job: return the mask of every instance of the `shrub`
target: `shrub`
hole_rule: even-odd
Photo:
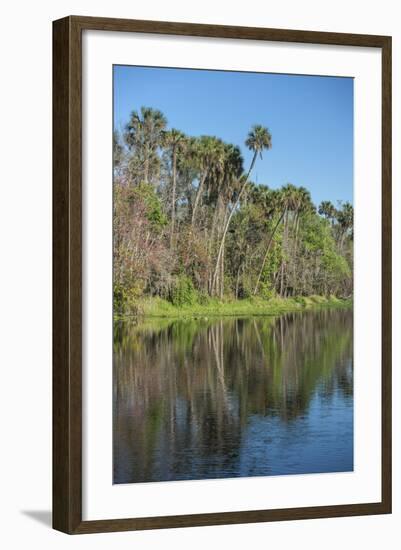
[[[198,292],[198,300],[199,304],[204,305],[206,305],[210,304],[211,300],[210,296],[205,292]]]
[[[259,293],[258,291],[259,296],[266,300],[270,300],[275,297],[276,297],[276,292],[274,288],[270,282],[268,281],[269,282],[261,281],[259,285]]]
[[[151,225],[152,229],[159,232],[167,225],[167,219],[162,210],[162,205],[160,200],[151,184],[142,183],[133,189],[131,200],[134,204],[135,201],[142,200],[146,206],[146,216]]]
[[[141,294],[141,288],[137,287],[128,288],[122,285],[116,284],[113,289],[113,311],[115,316],[121,316],[127,314],[134,314],[134,315],[138,313],[138,298]]]
[[[176,306],[193,305],[198,302],[198,293],[193,284],[192,279],[185,275],[179,275],[175,280],[172,286],[170,293],[170,300],[172,304]]]

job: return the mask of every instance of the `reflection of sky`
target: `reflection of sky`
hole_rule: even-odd
[[[276,417],[253,416],[249,421],[248,429],[242,441],[241,454],[240,458],[242,475],[252,475],[252,471],[258,472],[261,463],[266,465],[269,475],[297,474],[353,471],[353,396],[345,396],[341,389],[337,388],[330,396],[322,396],[317,390],[309,405],[306,414],[293,420],[289,423],[284,423]]]
[[[175,127],[190,135],[214,135],[240,146],[248,167],[252,155],[243,145],[248,131],[253,124],[266,125],[272,133],[273,147],[256,164],[252,178],[257,183],[267,184],[271,187],[279,187],[289,182],[298,186],[303,186],[310,190],[315,203],[330,199],[334,204],[339,200],[353,202],[353,79],[336,77],[322,77],[173,69],[165,69],[116,66],[114,70],[114,106],[115,126],[122,129],[131,111],[146,106],[160,109],[168,119],[169,127]]]
[[[148,320],[138,324],[124,322],[115,343],[114,370],[114,482],[118,483],[316,473],[353,471],[353,419],[352,310],[332,309],[284,315],[278,318],[271,317],[174,320]]]

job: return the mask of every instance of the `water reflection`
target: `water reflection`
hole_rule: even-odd
[[[353,467],[353,415],[352,312],[346,309],[291,314],[275,318],[270,317],[178,320],[147,320],[140,322],[118,322],[115,327],[114,360],[114,483],[213,478],[321,472],[350,471]]]

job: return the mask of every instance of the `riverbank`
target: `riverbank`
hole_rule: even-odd
[[[312,309],[323,308],[351,308],[353,303],[352,299],[343,299],[332,296],[328,297],[315,295],[317,296],[282,298],[273,298],[269,300],[258,298],[254,298],[232,301],[220,301],[216,299],[211,299],[203,304],[198,303],[179,306],[176,306],[166,300],[158,298],[147,298],[140,301],[136,304],[136,314],[131,317],[189,318],[221,316],[251,316],[276,315]]]

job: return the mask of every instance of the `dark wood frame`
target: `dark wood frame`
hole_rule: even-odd
[[[391,513],[391,37],[273,29],[114,19],[71,16],[53,22],[53,528],[71,534],[259,522]],[[81,203],[81,77],[82,31],[86,29],[191,36],[212,37],[381,48],[382,54],[382,450],[382,496],[380,502],[359,504],[200,514],[190,515],[82,521],[82,329],[82,257],[81,236],[82,226]]]

